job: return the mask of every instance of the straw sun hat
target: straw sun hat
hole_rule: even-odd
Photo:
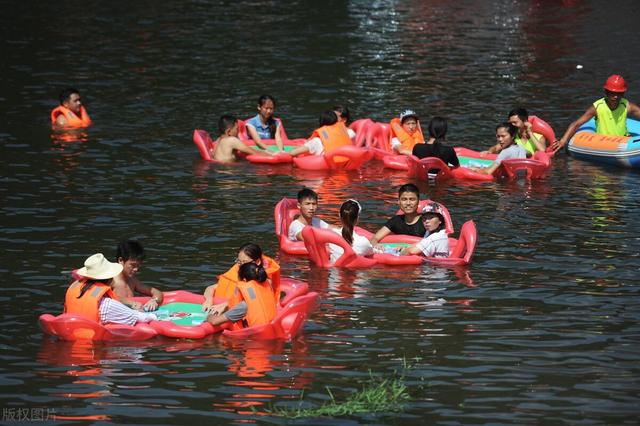
[[[102,253],[97,253],[87,258],[84,263],[84,267],[77,270],[77,274],[83,277],[99,280],[103,280],[110,279],[118,275],[123,270],[123,266],[118,263],[109,262]]]

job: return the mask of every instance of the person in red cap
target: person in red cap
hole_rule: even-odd
[[[605,135],[618,136],[628,136],[626,121],[627,115],[630,114],[640,119],[640,107],[630,102],[623,96],[627,89],[626,82],[622,76],[614,74],[609,77],[604,86],[604,97],[594,102],[581,117],[571,123],[560,140],[554,141],[552,145],[554,152],[562,148],[576,132],[578,128],[592,118],[595,117],[596,125],[596,133]]]

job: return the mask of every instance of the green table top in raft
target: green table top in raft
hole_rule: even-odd
[[[292,145],[284,145],[283,148],[286,153],[290,152],[292,150],[298,146]],[[277,152],[278,149],[276,145],[267,145],[267,150],[273,152]],[[255,148],[262,149],[258,147],[257,147]]]
[[[191,303],[176,302],[160,306],[157,311],[154,312],[159,320],[167,321],[171,321],[177,325],[186,326],[196,326],[205,321],[207,314],[201,310],[203,305]]]
[[[465,167],[487,167],[492,166],[493,160],[485,159],[474,158],[472,157],[458,156],[459,162],[460,162],[460,166]]]

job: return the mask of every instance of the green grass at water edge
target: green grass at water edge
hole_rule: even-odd
[[[398,411],[403,410],[403,403],[410,399],[407,388],[403,382],[403,378],[397,378],[390,380],[381,380],[371,377],[362,389],[346,397],[345,401],[337,401],[327,386],[327,391],[331,399],[330,402],[318,407],[310,408],[302,408],[302,407],[282,409],[277,408],[266,411],[272,414],[289,418],[317,417],[322,416],[337,416],[350,415],[358,413],[364,413]]]

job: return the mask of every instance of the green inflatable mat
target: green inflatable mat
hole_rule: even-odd
[[[493,162],[493,160],[475,158],[471,157],[458,156],[459,162],[460,162],[460,166],[468,168],[471,167],[480,167],[485,168],[491,166]]]
[[[176,302],[160,306],[158,310],[154,312],[160,321],[171,321],[177,325],[186,326],[197,326],[205,321],[207,314],[202,311],[202,305],[192,303]]]

